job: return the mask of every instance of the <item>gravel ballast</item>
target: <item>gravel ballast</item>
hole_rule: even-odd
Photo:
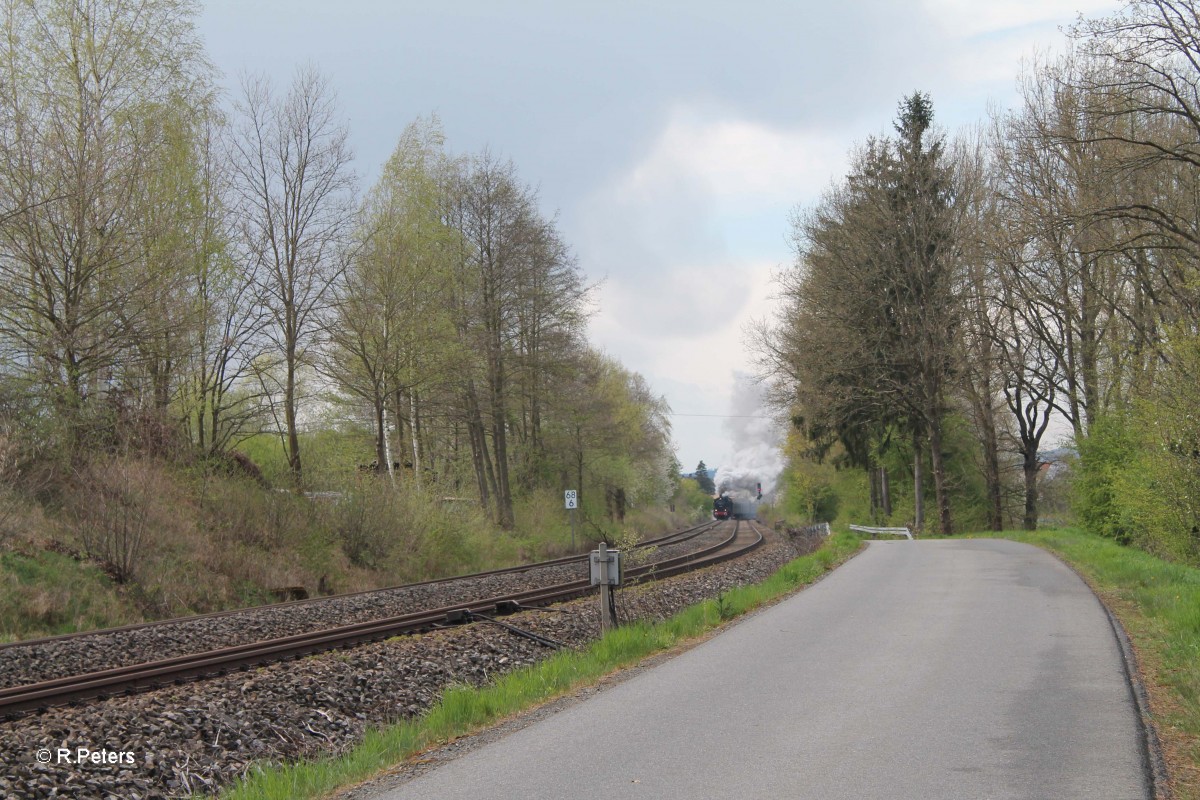
[[[65,638],[19,642],[0,647],[0,688],[22,685],[288,636],[390,617],[569,582],[587,577],[587,563],[581,562],[533,567],[523,571],[461,578],[289,604],[253,608],[218,616],[197,617],[148,625],[126,630],[101,631]],[[647,563],[686,553],[717,542],[728,535],[728,529],[718,526],[685,541],[652,548]]]
[[[500,674],[545,658],[554,651],[493,624],[478,623],[263,667],[256,670],[74,708],[55,709],[0,725],[0,744],[8,762],[0,780],[0,796],[8,798],[170,798],[217,791],[235,781],[256,762],[279,763],[346,750],[362,738],[365,728],[417,716],[433,706],[448,685],[479,685]],[[693,573],[619,591],[620,619],[662,619],[692,604],[738,586],[762,580],[787,561],[811,547],[811,541],[770,535],[766,544],[745,557]],[[505,622],[573,647],[583,646],[598,636],[599,619],[594,597],[554,607],[556,611],[530,611],[503,618]],[[99,763],[76,763],[85,747]]]

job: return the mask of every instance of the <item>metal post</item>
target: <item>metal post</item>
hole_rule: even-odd
[[[570,515],[571,537],[571,552],[574,553],[576,548],[576,520],[577,508],[570,508]]]
[[[599,542],[600,596],[601,626],[603,632],[616,627],[616,621],[612,614],[611,595],[612,588],[609,583],[609,565],[606,541]]]

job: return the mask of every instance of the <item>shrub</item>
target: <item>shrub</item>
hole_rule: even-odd
[[[839,497],[834,489],[835,471],[831,464],[798,458],[793,460],[783,474],[782,482],[783,510],[788,519],[806,524],[831,521],[836,518],[839,507]]]
[[[694,478],[682,478],[680,482],[674,501],[677,509],[681,512],[690,515],[697,520],[703,519],[711,515],[713,499],[711,495],[705,493]]]
[[[514,502],[515,523],[513,535],[519,552],[519,558],[526,560],[535,560],[539,558],[553,558],[572,554],[572,539],[569,513],[564,506],[563,494],[556,490],[534,490]],[[574,543],[574,551],[583,550],[587,538],[579,524]]]
[[[1138,455],[1139,449],[1137,437],[1125,414],[1117,413],[1094,420],[1088,435],[1078,443],[1079,467],[1074,483],[1073,509],[1081,522],[1092,532],[1114,539],[1123,544],[1129,544],[1135,536],[1135,531],[1119,498],[1123,471]]]
[[[397,542],[398,518],[405,513],[398,492],[387,483],[373,476],[360,482],[354,491],[348,492],[329,512],[335,537],[352,565],[373,569],[383,566]]]
[[[1185,336],[1171,343],[1172,358],[1162,366],[1153,386],[1127,408],[1114,411],[1092,422],[1087,437],[1078,443],[1080,458],[1074,482],[1074,511],[1089,531],[1177,561],[1200,564],[1200,412],[1200,395],[1194,377],[1200,373],[1200,338]]]
[[[171,485],[159,468],[147,460],[104,456],[91,462],[79,469],[77,489],[72,498],[70,514],[74,529],[87,555],[104,565],[118,584],[127,582],[135,577],[147,556],[156,546],[159,531],[167,526],[171,513]]]
[[[0,547],[8,542],[16,532],[12,525],[22,505],[16,493],[14,485],[19,475],[19,447],[10,425],[2,425],[0,429]]]

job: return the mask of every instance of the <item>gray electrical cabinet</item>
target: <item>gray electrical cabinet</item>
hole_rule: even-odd
[[[621,585],[622,580],[622,567],[623,561],[621,552],[617,550],[604,550],[604,556],[607,561],[607,584],[611,586]],[[590,553],[590,573],[591,585],[598,585],[602,584],[601,575],[601,550],[595,550]]]

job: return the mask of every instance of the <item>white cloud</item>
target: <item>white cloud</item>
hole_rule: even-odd
[[[674,338],[695,336],[712,321],[724,318],[733,310],[740,310],[750,296],[750,289],[743,281],[744,266],[733,260],[715,264],[667,264],[636,276],[623,277],[620,281],[611,281],[604,287],[601,305],[603,312],[609,313],[632,333],[647,334],[655,337]]]
[[[1017,76],[1023,70],[1025,61],[1035,54],[1052,55],[1065,49],[1069,41],[1060,30],[1069,26],[1080,13],[1089,18],[1119,11],[1120,3],[1116,0],[970,0],[921,0],[924,15],[939,33],[943,45],[929,52],[921,73],[932,78],[935,103],[942,97],[958,98],[959,108],[950,112],[957,124],[982,119],[984,108],[977,103],[1005,101],[1014,89]]]
[[[775,127],[742,119],[714,119],[695,110],[682,107],[676,109],[644,160],[634,166],[614,188],[635,198],[652,199],[664,188],[676,185],[682,177],[705,188],[722,207],[733,205],[760,207],[779,203],[794,204],[798,195],[823,187],[841,168],[847,146],[846,136],[828,130],[790,129]]]
[[[922,9],[941,29],[956,37],[973,37],[999,33],[1036,25],[1059,25],[1065,20],[1073,20],[1079,12],[1086,16],[1097,16],[1117,11],[1120,4],[1112,0],[988,0],[984,3],[977,0],[922,0]]]
[[[744,292],[744,299],[737,305],[730,303],[702,312],[690,304],[685,293],[671,292],[647,295],[662,313],[690,315],[685,325],[671,331],[650,335],[626,323],[620,307],[630,296],[630,288],[606,284],[600,301],[601,311],[591,320],[590,339],[605,350],[619,357],[626,366],[647,376],[656,391],[665,394],[674,411],[683,414],[729,414],[735,371],[752,371],[751,342],[746,341],[745,330],[751,320],[764,318],[772,314],[774,287],[770,280],[773,264],[760,262],[731,265],[724,271],[721,285],[735,286]],[[732,445],[721,419],[701,417],[678,417],[673,420],[676,441],[681,444],[680,457],[689,469],[702,457],[713,467],[732,454]],[[643,313],[655,313],[651,307]]]
[[[796,204],[813,200],[844,168],[847,143],[845,135],[774,127],[738,118],[706,118],[697,110],[679,107],[641,157],[585,199],[571,232],[588,274],[607,277],[600,304],[605,313],[634,331],[659,335],[694,333],[697,323],[740,309],[750,296],[745,271],[765,261],[771,267],[789,258],[785,239],[788,213]]]
[[[999,100],[994,93],[998,91],[1006,96],[1011,92],[1024,66],[1023,62],[1035,54],[1048,54],[1062,51],[1064,40],[1056,36],[1049,37],[1037,29],[1021,29],[1002,36],[976,41],[962,41],[942,56],[946,72],[945,92],[962,92],[963,87],[974,86],[975,92],[987,94],[992,102]],[[982,117],[977,117],[975,121],[982,121]]]
[[[643,294],[638,287],[609,284],[604,287],[600,301],[601,311],[592,319],[591,332],[595,341],[607,350],[619,354],[629,366],[677,382],[705,388],[727,390],[731,385],[730,369],[748,370],[752,356],[743,334],[751,320],[769,316],[774,306],[772,298],[774,288],[770,281],[773,265],[765,263],[741,263],[719,271],[720,278],[706,288],[707,298],[699,302],[692,292],[669,288]],[[641,327],[629,324],[628,319],[663,314],[675,324],[665,327],[655,324],[656,333],[649,337]],[[637,305],[637,313],[629,314],[630,303]],[[714,413],[725,413],[723,405]]]
[[[647,377],[680,414],[727,414],[736,370],[751,371],[753,357],[744,333],[749,321],[769,316],[773,307],[771,272],[790,257],[785,240],[788,212],[799,203],[811,202],[844,169],[849,137],[843,132],[767,125],[742,118],[702,113],[698,108],[678,106],[642,156],[588,197],[571,233],[588,274],[607,277],[597,299],[599,310],[589,326],[592,341]],[[702,456],[714,465],[733,452],[720,418],[677,417],[674,425],[681,456],[689,468]]]

